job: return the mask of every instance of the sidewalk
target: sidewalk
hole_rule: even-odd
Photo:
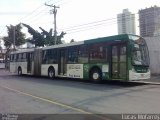
[[[0,76],[12,75],[9,71],[9,70],[4,69],[0,69]]]
[[[151,84],[160,85],[160,75],[151,75],[151,78],[150,79],[138,81],[139,82],[147,83]]]

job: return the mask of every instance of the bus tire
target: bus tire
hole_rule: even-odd
[[[18,75],[22,75],[22,71],[21,67],[18,67]]]
[[[98,68],[93,68],[90,73],[90,77],[91,81],[97,83],[101,82],[102,78],[102,73],[100,69]]]
[[[53,67],[52,67],[48,69],[48,77],[52,79],[55,77],[55,71]]]

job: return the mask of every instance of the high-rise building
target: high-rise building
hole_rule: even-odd
[[[118,30],[118,34],[127,34],[125,33],[130,34],[136,34],[135,23],[135,14],[132,14],[131,11],[130,13],[128,9],[124,9],[123,12],[123,13],[117,15]]]
[[[150,37],[158,35],[160,35],[160,7],[155,6],[153,7],[152,7],[144,9],[139,10],[139,21],[140,35],[143,37]]]

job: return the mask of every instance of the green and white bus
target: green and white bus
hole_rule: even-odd
[[[146,79],[150,79],[149,58],[149,54],[145,39],[136,35],[125,34],[121,35],[118,35],[87,40],[65,44],[44,47],[42,48],[37,48],[22,50],[11,52],[10,57],[10,72],[18,73],[19,75],[24,74],[43,76],[47,76],[53,79],[56,77],[61,77],[86,79],[98,82],[102,80],[115,80],[128,81]]]

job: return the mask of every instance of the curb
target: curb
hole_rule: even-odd
[[[138,83],[142,83],[154,85],[160,85],[160,82],[155,82],[143,81],[135,81]]]

